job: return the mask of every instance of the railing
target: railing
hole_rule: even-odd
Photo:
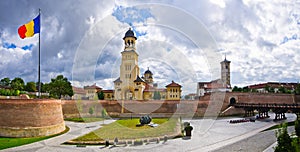
[[[232,104],[229,106],[233,106],[237,108],[243,108],[247,107],[260,108],[281,108],[296,109],[300,109],[300,104],[294,103],[296,104],[284,104],[270,103],[266,104],[254,103],[236,103]]]

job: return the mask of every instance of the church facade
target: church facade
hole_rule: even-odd
[[[218,79],[208,82],[198,82],[197,87],[197,96],[202,97],[200,96],[204,96],[206,93],[219,92],[231,92],[230,69],[230,65],[231,61],[227,60],[225,55],[225,59],[221,62],[220,61],[221,67],[221,77],[222,78]]]
[[[114,81],[114,100],[153,100],[151,99],[159,100],[181,100],[181,86],[173,81],[168,85],[164,88],[157,88],[157,84],[154,84],[153,73],[149,69],[145,71],[143,75],[140,75],[140,69],[138,63],[138,59],[139,55],[136,51],[136,46],[135,46],[137,38],[135,36],[133,31],[130,28],[125,34],[123,38],[124,44],[125,45],[124,49],[121,53],[122,57],[120,68],[120,77]]]

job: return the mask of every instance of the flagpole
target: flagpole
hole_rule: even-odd
[[[40,20],[40,24],[39,39],[39,45],[38,60],[38,97],[41,98],[41,87],[40,72],[40,42],[41,28],[41,10],[39,7],[39,14]]]

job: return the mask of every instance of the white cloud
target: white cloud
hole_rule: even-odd
[[[117,7],[130,7],[129,11],[137,11],[131,14],[133,18],[140,18],[132,21],[135,31],[142,35],[137,40],[137,50],[140,55],[140,66],[143,71],[149,66],[155,75],[156,79],[164,85],[172,79],[178,79],[188,92],[195,92],[194,86],[188,84],[198,81],[207,81],[220,77],[220,62],[226,51],[227,59],[231,60],[232,76],[232,84],[242,86],[248,84],[270,81],[299,81],[300,73],[299,65],[300,59],[299,51],[300,23],[300,7],[298,2],[280,0],[271,2],[242,0],[244,1],[190,1],[172,0],[163,2],[155,0],[145,2],[139,1],[107,1],[84,1],[76,3],[69,1],[60,2],[59,6],[47,1],[36,2],[26,5],[32,1],[25,1],[21,3],[13,1],[9,2],[9,7],[4,9],[4,5],[0,5],[1,28],[0,47],[6,42],[17,45],[15,49],[9,49],[1,48],[0,65],[1,75],[10,77],[21,76],[30,81],[36,81],[38,35],[22,40],[18,37],[16,29],[31,17],[36,15],[35,8],[42,7],[42,69],[43,81],[47,81],[59,74],[63,74],[69,78],[74,78],[74,84],[81,82],[86,85],[90,85],[95,82],[104,88],[112,88],[112,81],[119,75],[120,53],[123,49],[122,37],[128,28],[128,23],[119,21],[112,15]],[[143,15],[135,13],[142,9],[153,16],[143,19]],[[33,44],[33,49],[24,52],[20,47]],[[196,76],[188,77],[187,71],[191,71]],[[33,67],[29,70],[24,70],[23,65]],[[212,51],[220,51],[212,55]],[[180,65],[182,59],[185,64]],[[9,70],[12,66],[15,71]],[[124,12],[127,17],[129,12]],[[10,14],[9,19],[6,14]]]
[[[211,3],[215,4],[220,7],[223,8],[227,7],[226,6],[226,4],[224,0],[210,0]]]

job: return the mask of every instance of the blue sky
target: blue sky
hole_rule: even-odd
[[[213,0],[209,1],[188,1],[172,0],[163,2],[154,0],[145,2],[135,1],[113,1],[107,0],[75,1],[27,0],[23,1],[13,0],[2,0],[0,4],[0,68],[1,72],[0,78],[8,77],[10,78],[21,77],[26,81],[37,81],[37,62],[38,36],[21,40],[17,33],[18,27],[33,19],[38,14],[38,8],[42,9],[41,53],[42,82],[48,82],[58,74],[62,74],[72,81],[72,85],[79,86],[90,85],[94,83],[106,89],[113,89],[113,81],[118,77],[121,53],[124,47],[122,38],[129,27],[133,28],[137,37],[137,49],[141,74],[149,67],[154,74],[154,80],[162,87],[174,80],[182,84],[184,93],[192,93],[196,91],[196,81],[207,81],[219,78],[219,62],[223,60],[226,53],[227,60],[231,60],[231,78],[232,86],[242,86],[270,81],[293,82],[299,82],[300,74],[299,33],[300,9],[299,2],[281,0],[269,2],[244,0],[238,1]]]

